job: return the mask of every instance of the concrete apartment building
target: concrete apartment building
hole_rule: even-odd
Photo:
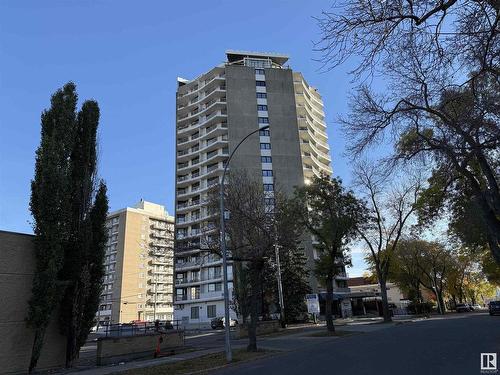
[[[173,320],[173,260],[174,218],[167,213],[164,206],[142,200],[133,208],[128,207],[109,214],[106,225],[108,232],[108,241],[106,245],[105,262],[106,273],[103,282],[103,290],[97,318],[101,324],[112,323],[126,323],[136,320],[142,321],[165,320]]]
[[[226,51],[227,61],[192,80],[178,79],[176,106],[176,191],[175,202],[176,230],[175,265],[175,317],[187,323],[205,323],[218,316],[223,316],[223,295],[221,258],[213,255],[203,257],[204,237],[218,236],[213,214],[209,213],[207,206],[207,192],[213,186],[219,184],[227,156],[246,135],[266,125],[270,127],[249,138],[241,145],[231,161],[230,170],[243,170],[261,180],[271,205],[275,183],[284,191],[291,193],[296,186],[300,186],[321,173],[332,174],[331,161],[321,96],[315,88],[309,85],[301,74],[286,66],[288,56],[269,53]],[[312,237],[303,242],[311,268],[315,257]],[[339,293],[348,292],[345,274],[341,274],[335,285]],[[232,288],[232,267],[229,266],[229,287]],[[311,277],[311,286],[317,291],[316,281]]]

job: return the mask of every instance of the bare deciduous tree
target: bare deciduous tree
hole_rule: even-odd
[[[389,308],[386,283],[390,270],[391,262],[399,242],[403,235],[411,215],[415,212],[416,204],[420,190],[420,182],[418,177],[390,188],[387,174],[382,172],[373,164],[367,162],[356,165],[355,173],[355,183],[363,197],[368,202],[369,220],[357,228],[359,234],[370,251],[370,261],[373,265],[381,291],[384,321],[392,321]]]
[[[398,1],[356,0],[335,3],[331,12],[325,12],[317,19],[323,36],[317,47],[322,54],[321,60],[329,69],[338,66],[353,56],[360,57],[360,62],[351,73],[359,85],[350,102],[350,114],[340,119],[350,143],[349,151],[354,156],[358,156],[372,146],[389,139],[396,145],[392,162],[424,161],[440,185],[429,188],[443,191],[441,201],[433,200],[442,207],[454,190],[467,190],[468,198],[475,201],[483,224],[486,240],[496,260],[500,264],[500,211],[499,166],[500,130],[499,126],[500,112],[500,52],[499,24],[500,8],[498,1],[453,0],[443,1]],[[386,89],[384,94],[375,92],[370,76],[383,75]]]
[[[228,214],[226,221],[226,232],[228,245],[229,257],[233,262],[234,268],[234,287],[238,308],[244,319],[249,315],[251,320],[247,323],[249,339],[248,350],[253,351],[257,350],[256,330],[259,317],[266,308],[264,294],[268,291],[274,292],[276,288],[276,279],[274,267],[270,267],[275,261],[275,246],[279,245],[282,251],[292,250],[301,233],[300,225],[291,225],[295,211],[289,207],[289,199],[278,188],[272,193],[264,191],[261,182],[244,173],[231,171],[224,193],[225,208]],[[211,238],[206,244],[212,253],[220,254],[218,238]],[[218,211],[219,199],[218,194],[211,194],[210,205],[213,211]],[[218,218],[207,227],[213,228],[218,226]],[[272,286],[265,282],[270,279]]]

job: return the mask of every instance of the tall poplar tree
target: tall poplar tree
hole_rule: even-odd
[[[40,147],[37,152],[36,172],[32,185],[31,209],[33,214],[37,248],[37,264],[28,323],[36,327],[36,332],[30,367],[30,371],[35,368],[43,342],[43,335],[54,311],[58,310],[60,326],[67,339],[66,366],[70,367],[78,356],[80,347],[84,344],[98,307],[103,273],[104,248],[106,239],[105,224],[108,207],[105,183],[97,179],[97,132],[99,120],[99,108],[96,101],[85,101],[80,112],[76,112],[77,97],[75,84],[69,83],[54,94],[50,109],[42,114],[42,138]]]
[[[34,221],[36,266],[31,299],[29,303],[28,324],[35,329],[35,334],[29,371],[34,369],[39,358],[46,328],[50,320],[61,290],[58,284],[58,275],[63,266],[65,242],[69,232],[68,221],[70,203],[68,197],[70,189],[69,173],[70,167],[70,158],[73,146],[73,126],[76,120],[76,106],[78,98],[73,84],[69,83],[52,95],[50,109],[44,111],[41,116],[41,141],[36,153],[35,176],[31,183],[31,193],[30,208]]]

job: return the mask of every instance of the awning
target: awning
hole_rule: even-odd
[[[350,297],[353,298],[361,298],[372,297],[376,297],[376,294],[373,292],[352,292],[351,294],[350,292]]]
[[[333,293],[333,300],[340,300],[344,299],[349,298],[351,297],[351,293]],[[325,292],[321,293],[318,293],[319,301],[321,302],[325,302],[327,293]]]

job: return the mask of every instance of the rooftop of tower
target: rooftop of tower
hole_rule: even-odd
[[[247,51],[231,50],[226,50],[227,61],[230,63],[239,61],[245,58],[268,59],[281,66],[282,66],[288,61],[289,57],[288,55],[266,52]]]

